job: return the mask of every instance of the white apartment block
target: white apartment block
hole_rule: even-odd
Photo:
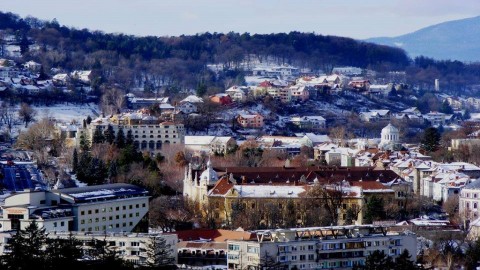
[[[169,245],[169,253],[176,263],[177,257],[177,246],[178,238],[176,234],[159,233],[153,234],[127,233],[100,233],[78,232],[71,233],[69,232],[58,232],[54,231],[49,233],[46,237],[54,239],[68,239],[71,235],[82,243],[83,252],[85,257],[89,258],[89,252],[96,241],[106,241],[106,245],[111,249],[116,251],[119,257],[127,261],[129,261],[137,265],[144,265],[148,259],[147,248],[149,244],[152,241],[159,239],[165,239],[166,244]],[[9,251],[5,249],[5,245],[9,239],[15,235],[16,231],[8,231],[4,232],[0,232],[0,256]]]
[[[417,237],[412,233],[389,233],[385,228],[370,225],[362,226],[342,226],[307,228],[281,229],[275,230],[257,231],[257,240],[228,240],[227,269],[261,269],[261,265],[270,260],[275,263],[279,263],[286,269],[351,269],[355,266],[364,265],[366,257],[377,250],[383,251],[394,259],[407,249],[414,259],[417,252]]]
[[[459,210],[460,216],[466,220],[473,221],[480,217],[479,213],[480,209],[480,181],[477,180],[467,185],[461,190],[459,198]]]
[[[149,197],[145,189],[129,184],[108,184],[102,185],[46,191],[29,191],[16,193],[6,198],[5,203],[2,207],[2,215],[0,219],[0,231],[23,229],[33,220],[37,221],[39,225],[49,231],[70,231],[93,232],[131,232],[147,214],[149,207],[148,201]]]
[[[185,135],[184,125],[171,122],[162,122],[159,118],[140,112],[135,113],[127,113],[114,115],[110,117],[100,118],[94,119],[85,129],[81,128],[77,134],[77,145],[80,141],[80,136],[84,135],[91,141],[93,137],[95,130],[98,129],[103,133],[107,130],[109,125],[112,127],[116,137],[119,129],[123,129],[125,139],[129,133],[131,133],[135,147],[140,150],[147,150],[151,152],[160,151],[163,144],[183,144]]]

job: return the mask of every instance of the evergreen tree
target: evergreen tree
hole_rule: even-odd
[[[90,115],[88,115],[86,119],[86,124],[89,125],[90,125],[90,124],[92,121],[92,119]]]
[[[80,143],[79,141],[80,147],[80,148],[82,151],[83,152],[88,152],[90,149],[90,143],[89,141],[83,133],[80,137]]]
[[[125,137],[124,132],[122,128],[119,128],[117,133],[116,140],[116,144],[118,148],[124,148],[126,143],[125,142]]]
[[[447,114],[452,114],[454,113],[453,108],[452,108],[447,100],[446,100],[442,103],[442,107],[440,108],[440,112]]]
[[[118,170],[117,161],[115,160],[113,160],[110,164],[108,172],[108,178],[110,182],[118,175]]]
[[[104,163],[101,159],[96,158],[92,158],[88,167],[85,180],[88,185],[96,185],[103,184],[107,175],[106,174],[106,169]]]
[[[10,250],[10,252],[2,256],[3,265],[2,269],[11,270],[19,270],[38,269],[38,266],[45,265],[44,252],[44,247],[46,243],[46,234],[44,228],[39,228],[34,219],[24,230],[18,230],[16,234],[12,236],[12,237],[5,247],[6,249]]]
[[[72,163],[72,169],[73,173],[76,173],[78,169],[78,164],[79,162],[78,157],[78,153],[76,147],[73,152]]]
[[[380,270],[393,269],[394,265],[393,261],[392,261],[391,257],[387,256],[383,251],[376,250],[366,258],[365,263],[364,265],[355,267],[352,269],[371,270]]]
[[[92,159],[89,153],[87,152],[82,152],[78,163],[76,174],[77,175],[77,179],[83,182],[86,182],[88,177],[88,169],[90,165],[91,159]]]
[[[370,224],[374,221],[379,220],[385,218],[384,203],[383,199],[375,196],[373,196],[367,201],[366,206],[366,210],[364,219],[366,224]]]
[[[105,140],[105,138],[100,129],[96,128],[93,135],[93,140],[91,141],[95,144],[103,143]]]
[[[134,138],[131,130],[128,130],[127,132],[126,141],[126,145],[134,145]]]
[[[175,260],[173,256],[172,258],[171,251],[171,247],[164,238],[152,236],[149,241],[146,245],[147,257],[147,266],[152,269],[176,269],[175,264]]]
[[[468,270],[473,270],[477,269],[478,262],[480,261],[480,238],[479,238],[474,242],[468,243],[467,249],[465,253],[465,269]]]
[[[395,261],[395,263],[393,269],[396,270],[414,270],[419,269],[419,268],[411,258],[411,256],[406,248],[402,253]]]
[[[58,238],[54,239],[47,239],[47,246],[45,251],[48,269],[63,269],[61,268],[72,270],[81,269],[83,265],[77,260],[82,257],[83,253],[81,247],[82,243],[71,234],[67,239],[62,239]]]
[[[425,129],[423,138],[421,142],[421,149],[422,149],[429,152],[433,152],[437,150],[438,149],[441,136],[437,129],[433,127],[430,127]]]
[[[115,134],[112,126],[109,124],[107,128],[104,132],[105,139],[109,144],[113,144],[115,140]]]

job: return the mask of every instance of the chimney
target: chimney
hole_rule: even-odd
[[[247,180],[245,176],[243,176],[241,178],[242,180],[242,184],[246,184],[247,182]]]

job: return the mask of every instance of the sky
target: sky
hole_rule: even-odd
[[[296,31],[313,32],[317,34],[342,36],[363,39],[373,37],[391,37],[409,33],[427,26],[447,21],[472,17],[480,15],[480,2],[476,0],[355,0],[189,0],[0,0],[0,11],[15,13],[23,17],[28,15],[46,20],[57,19],[60,24],[81,29],[99,30],[110,33],[122,33],[143,36],[151,35],[160,36],[174,36],[210,32],[273,33]]]

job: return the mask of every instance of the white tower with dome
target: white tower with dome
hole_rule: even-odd
[[[389,123],[387,126],[382,129],[381,134],[381,141],[379,146],[383,149],[394,150],[395,147],[399,145],[400,137],[400,133],[398,129],[396,127]]]

